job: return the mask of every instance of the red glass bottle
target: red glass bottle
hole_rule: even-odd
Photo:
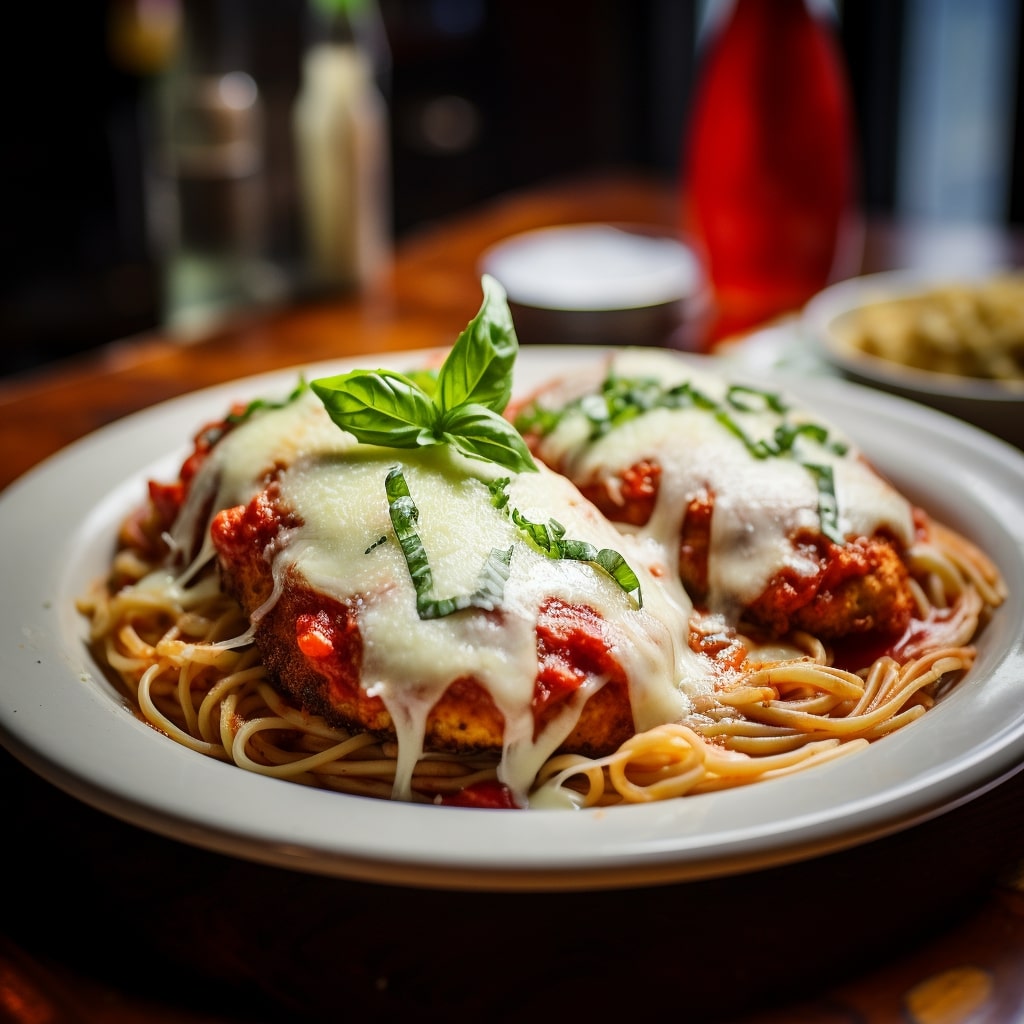
[[[811,13],[804,0],[736,0],[729,15],[704,52],[684,145],[682,172],[683,229],[704,253],[717,308],[712,341],[799,307],[832,279],[855,273],[861,256],[852,110],[842,57],[829,25]]]

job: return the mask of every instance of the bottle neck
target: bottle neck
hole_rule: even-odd
[[[385,24],[376,0],[307,0],[307,50],[326,46],[349,47],[360,51],[371,68],[373,77],[382,94],[386,96],[390,93],[391,55]]]

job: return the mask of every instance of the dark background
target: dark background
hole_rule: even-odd
[[[680,141],[694,75],[700,6],[690,0],[380,0],[392,57],[388,82],[392,137],[394,229],[397,236],[508,189],[600,169],[634,168],[671,178],[677,174]],[[0,374],[9,374],[160,325],[165,315],[159,252],[153,248],[144,187],[154,93],[162,69],[119,54],[110,30],[122,0],[87,0],[61,5],[21,5],[8,13],[4,87],[4,153],[0,173]],[[839,39],[847,62],[860,139],[863,204],[869,214],[884,216],[895,209],[901,120],[899,80],[905,55],[904,18],[908,0],[848,0],[837,10]],[[270,170],[276,183],[275,244],[286,261],[294,242],[287,118],[298,87],[305,12],[302,0],[226,0],[218,10],[235,20],[230,43],[259,83],[267,115]],[[1001,219],[1014,223],[1024,218],[1024,132],[1019,129],[1020,74],[1015,69],[1009,197]]]

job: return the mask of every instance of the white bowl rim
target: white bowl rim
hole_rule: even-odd
[[[1009,265],[969,271],[945,271],[910,269],[878,272],[836,282],[812,297],[804,307],[801,318],[805,332],[826,358],[842,370],[862,379],[921,394],[996,403],[1021,403],[1024,399],[1024,382],[1009,382],[967,377],[916,368],[851,348],[841,343],[833,330],[834,323],[841,317],[870,302],[912,295],[944,285],[977,281],[1016,270]]]

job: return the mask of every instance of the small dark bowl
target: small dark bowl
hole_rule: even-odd
[[[709,309],[709,294],[703,269],[693,249],[678,237],[656,228],[635,225],[579,224],[540,229],[514,236],[486,251],[480,268],[505,286],[518,337],[522,344],[618,346],[636,345],[692,349],[698,347]]]

